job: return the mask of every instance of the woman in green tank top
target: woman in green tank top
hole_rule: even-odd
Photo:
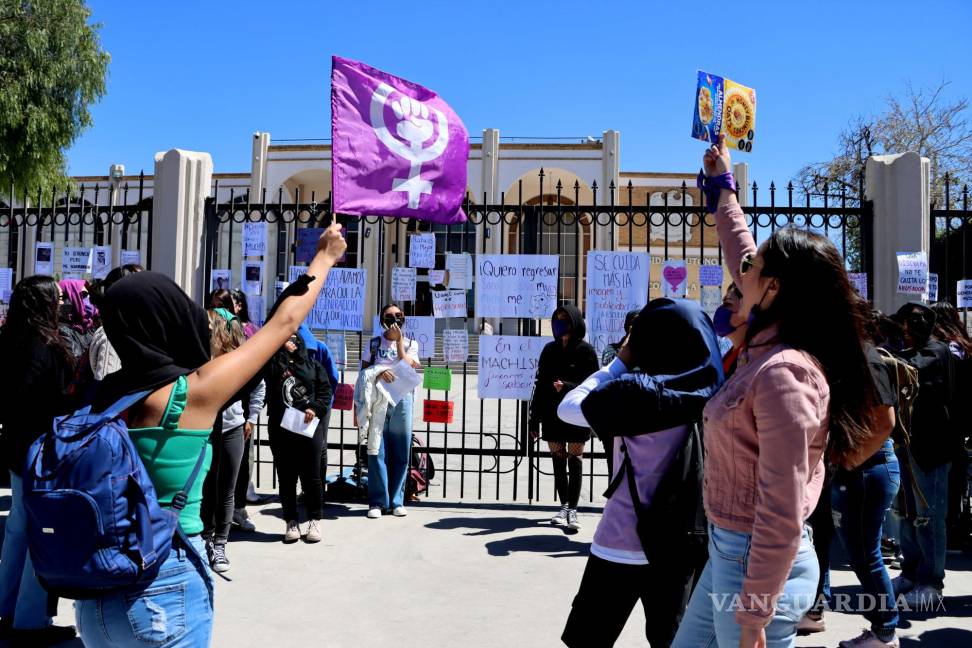
[[[135,273],[117,282],[105,293],[101,314],[108,338],[120,357],[122,369],[106,378],[95,400],[96,412],[125,395],[150,389],[152,394],[128,411],[128,429],[163,505],[170,503],[174,493],[184,486],[201,451],[206,450],[205,464],[189,490],[189,502],[180,514],[180,525],[190,539],[190,547],[176,541],[157,578],[136,596],[129,592],[75,603],[79,634],[87,648],[151,645],[168,648],[208,646],[212,627],[212,585],[199,534],[203,527],[199,514],[202,486],[210,459],[209,436],[219,412],[262,368],[304,320],[318,296],[330,269],[347,249],[339,225],[333,223],[320,238],[317,252],[305,274],[281,295],[273,316],[264,327],[238,349],[210,360],[208,319],[203,309],[193,302],[171,279],[154,272]]]

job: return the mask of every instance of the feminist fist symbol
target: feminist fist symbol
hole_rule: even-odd
[[[423,143],[432,137],[434,128],[433,123],[429,118],[429,110],[426,105],[407,96],[402,96],[401,101],[392,101],[392,108],[396,117],[399,121],[396,127],[396,131],[399,136],[410,144],[412,149],[416,151],[421,150]]]

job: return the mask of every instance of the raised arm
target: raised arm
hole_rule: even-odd
[[[734,192],[724,188],[720,192],[715,220],[718,237],[723,248],[725,263],[734,282],[739,284],[741,280],[739,273],[741,259],[747,254],[756,254],[757,248],[754,237],[746,225],[746,219]],[[704,155],[704,171],[707,176],[714,176],[731,172],[731,158],[724,136],[720,136],[719,144],[709,148]]]

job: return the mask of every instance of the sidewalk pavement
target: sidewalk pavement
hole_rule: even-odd
[[[582,531],[572,536],[549,523],[555,507],[489,503],[477,504],[426,500],[409,508],[409,517],[367,520],[363,504],[328,504],[322,543],[283,545],[279,503],[248,508],[258,530],[250,535],[234,529],[227,551],[233,567],[225,579],[217,575],[216,612],[213,646],[220,648],[269,648],[312,645],[328,648],[405,648],[456,647],[467,648],[554,647],[560,645],[559,638],[582,574],[600,508],[581,509]],[[972,556],[950,555],[945,604],[948,615],[905,616],[901,646],[972,647]],[[856,636],[867,623],[856,614],[828,613],[827,632],[798,639],[797,647],[834,647],[841,640]],[[645,647],[643,612],[637,605],[616,647]],[[832,572],[835,592],[857,592],[855,575],[844,567]],[[73,603],[61,601],[57,623],[73,623]],[[63,646],[81,648],[80,640]]]

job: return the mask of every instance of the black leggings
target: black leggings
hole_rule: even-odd
[[[298,515],[296,485],[299,477],[303,493],[303,501],[309,519],[318,519],[322,518],[323,496],[320,464],[324,434],[322,426],[318,425],[314,435],[310,438],[281,428],[279,422],[269,424],[269,439],[278,481],[278,490],[283,510],[284,520],[289,521],[298,521]]]
[[[211,437],[213,450],[211,466],[203,486],[203,498],[201,508],[201,516],[204,524],[203,537],[212,538],[216,544],[225,544],[228,538],[235,502],[235,493],[240,465],[244,450],[243,427],[239,426],[223,432],[214,431]],[[242,501],[245,502],[245,490]]]

